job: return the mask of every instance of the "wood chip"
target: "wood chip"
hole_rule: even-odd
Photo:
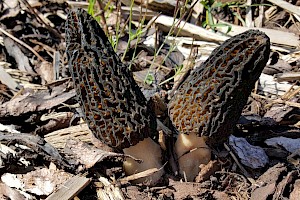
[[[69,200],[73,198],[88,185],[91,181],[91,179],[77,175],[78,176],[73,177],[67,181],[64,185],[59,188],[59,190],[47,197],[46,200]]]

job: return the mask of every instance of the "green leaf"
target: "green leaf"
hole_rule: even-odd
[[[152,74],[148,73],[144,81],[146,84],[151,85],[154,81],[154,76]]]

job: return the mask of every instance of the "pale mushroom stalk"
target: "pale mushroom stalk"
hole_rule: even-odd
[[[161,169],[162,167],[161,156],[162,154],[160,146],[150,138],[146,138],[135,145],[128,148],[122,149],[125,154],[133,156],[135,158],[141,159],[144,162],[140,163],[139,163],[131,158],[127,158],[123,164],[126,175],[130,175],[145,171],[149,169],[151,169],[155,168],[159,171],[148,177],[142,178],[140,178],[135,181],[132,182],[135,183],[142,183],[140,182],[149,183],[157,183],[160,179],[165,171]]]
[[[157,139],[156,120],[155,116],[143,94],[133,78],[133,76],[126,65],[122,63],[120,59],[116,54],[103,31],[99,25],[87,12],[82,9],[78,9],[69,13],[67,17],[66,30],[67,55],[69,61],[69,65],[78,99],[82,109],[84,118],[95,137],[104,143],[136,158],[144,160],[141,164],[136,163],[128,159],[124,164],[125,170],[128,175],[143,171],[147,169],[156,168],[162,168],[161,157],[162,152],[159,146],[150,138]],[[155,184],[163,174],[163,169],[151,177],[147,177],[136,182],[144,181],[151,185]]]
[[[170,117],[173,124],[180,133],[176,142],[175,147],[178,156],[179,162],[180,173],[186,175],[188,181],[192,181],[199,172],[199,165],[208,163],[210,159],[211,154],[206,145],[205,142],[211,146],[222,143],[227,140],[229,135],[232,134],[237,121],[238,120],[250,94],[269,58],[270,48],[270,41],[268,36],[262,32],[255,30],[250,30],[235,36],[227,40],[212,52],[209,58],[199,67],[194,70],[182,83],[168,104]],[[196,148],[197,150],[191,151]]]
[[[180,170],[181,176],[182,174],[185,178],[186,176],[187,181],[191,181],[198,175],[201,163],[202,164],[207,164],[211,159],[211,151],[210,149],[205,142],[204,138],[202,137],[198,137],[196,133],[192,133],[188,135],[186,134],[179,134],[177,140],[175,144],[175,151],[178,158],[178,162]]]

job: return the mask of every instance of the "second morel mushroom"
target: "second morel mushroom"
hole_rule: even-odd
[[[212,52],[211,56],[198,68],[193,71],[179,87],[177,92],[173,97],[169,103],[169,114],[172,122],[180,133],[175,145],[175,149],[177,154],[181,174],[185,173],[188,181],[192,181],[199,171],[199,165],[208,163],[211,156],[210,150],[206,144],[212,145],[221,143],[229,138],[227,137],[231,134],[253,88],[268,60],[270,51],[270,42],[267,35],[257,30],[250,30],[235,36],[227,40]]]
[[[132,159],[127,159],[124,164],[125,172],[129,175],[153,168],[161,168],[161,150],[159,145],[151,139],[157,138],[156,119],[145,98],[135,81],[127,66],[122,63],[114,51],[105,34],[98,24],[87,12],[82,9],[78,9],[69,13],[67,19],[66,32],[67,54],[69,62],[69,67],[85,120],[96,138],[110,146],[117,149],[122,149],[125,153],[144,161],[140,164]],[[155,184],[163,174],[163,170],[160,171],[149,177],[138,180],[139,182],[146,181],[150,184]]]

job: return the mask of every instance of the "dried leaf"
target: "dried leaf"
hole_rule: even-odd
[[[71,150],[75,156],[76,157],[80,160],[80,163],[87,165],[84,167],[89,168],[90,168],[94,166],[97,162],[99,162],[103,161],[103,159],[110,157],[124,157],[124,155],[111,152],[104,151],[95,147],[82,142],[79,140],[74,138],[70,138],[67,142],[65,148]]]
[[[17,188],[37,195],[47,195],[51,194],[54,190],[67,181],[72,175],[68,173],[62,171],[43,168],[41,169],[35,170],[23,175],[24,174],[14,174],[6,173],[1,176],[1,180],[7,185],[11,187]]]
[[[17,96],[11,100],[1,105],[0,106],[0,117],[17,116],[28,113],[33,112],[49,109],[62,103],[71,98],[75,96],[75,91],[74,89],[70,91],[66,92],[67,85],[65,83],[55,87],[51,91],[45,90],[39,90],[33,93],[30,89],[24,89],[23,94]]]
[[[282,147],[291,153],[295,152],[296,150],[300,149],[300,139],[295,139],[283,137],[275,137],[273,138],[272,138],[265,140],[265,142],[267,145],[279,148],[283,148]]]
[[[229,143],[230,145],[241,160],[241,162],[245,165],[254,169],[260,168],[265,166],[269,161],[268,157],[265,152],[262,148],[258,146],[254,146],[248,143],[246,139],[244,138],[238,138],[231,135],[229,139]]]

